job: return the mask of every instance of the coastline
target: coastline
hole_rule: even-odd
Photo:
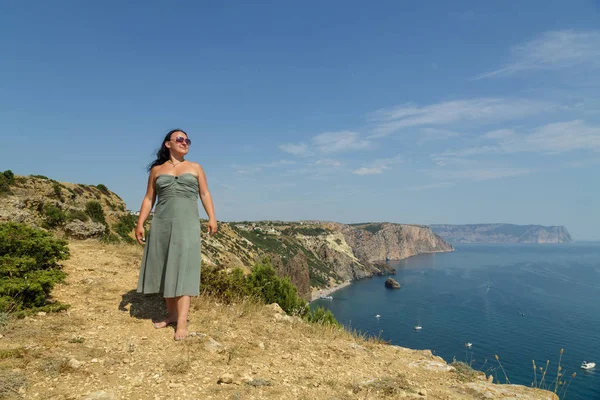
[[[341,283],[325,289],[316,289],[311,292],[311,302],[317,300],[322,296],[328,296],[338,290],[348,286],[351,285],[352,281],[346,281]]]

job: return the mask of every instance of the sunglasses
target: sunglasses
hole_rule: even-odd
[[[185,143],[189,146],[191,145],[192,141],[188,138],[183,137],[181,136],[177,136],[174,141],[178,143]]]

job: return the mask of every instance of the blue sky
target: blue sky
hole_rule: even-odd
[[[4,2],[0,7],[0,170],[9,169],[20,175],[41,174],[63,181],[106,185],[126,200],[129,209],[138,209],[146,188],[146,167],[167,130],[182,127],[194,141],[188,158],[204,165],[219,220],[320,219],[347,222],[380,221],[427,224],[500,222],[567,226],[576,240],[600,240],[600,173],[600,3],[591,1],[456,2],[306,2],[120,2]]]

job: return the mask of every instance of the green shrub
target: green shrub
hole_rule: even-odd
[[[90,217],[93,221],[101,223],[106,225],[106,223],[104,211],[100,203],[94,200],[86,202],[86,212]]]
[[[52,229],[60,226],[64,224],[67,220],[67,216],[59,207],[52,205],[48,204],[44,206],[44,221],[43,226],[48,229]]]
[[[15,180],[14,173],[10,170],[6,170],[1,174],[3,174],[7,181],[9,185],[10,185],[14,184]]]
[[[298,296],[297,289],[288,278],[279,278],[274,269],[268,262],[264,261],[255,265],[251,274],[245,277],[239,268],[230,273],[209,268],[204,268],[201,275],[201,286],[204,293],[215,295],[229,302],[248,296],[257,298],[266,304],[277,303],[288,314],[304,316],[308,310],[306,302]]]
[[[30,177],[38,178],[41,179],[48,180],[50,179],[46,176],[42,175],[32,175],[34,174],[30,175]]]
[[[69,255],[66,241],[53,238],[51,234],[19,223],[0,223],[0,312],[21,312],[32,309],[39,310],[56,311],[67,307],[59,303],[49,303],[49,295],[55,284],[64,280],[65,276],[58,262],[67,259]]]
[[[333,315],[330,310],[328,310],[321,306],[317,306],[317,307],[309,311],[306,315],[307,320],[312,323],[316,323],[326,325],[333,325],[338,326],[340,325]]]
[[[120,217],[117,223],[112,226],[114,230],[124,241],[128,243],[133,243],[137,242],[129,235],[133,229],[134,230],[137,224],[137,217],[133,215],[128,214]]]
[[[107,187],[103,184],[99,184],[95,186],[97,187],[96,188],[100,190],[103,194],[110,195],[110,192]]]
[[[87,222],[89,219],[89,217],[84,211],[75,209],[72,209],[68,211],[67,218],[68,221],[79,220],[83,222]]]
[[[267,261],[262,263],[256,264],[253,269],[251,274],[246,278],[247,283],[251,292],[261,298],[266,304],[277,303],[286,313],[303,316],[306,314],[307,310],[306,302],[299,297],[296,288],[287,277],[283,278],[278,277],[274,268]]]
[[[54,182],[53,184],[53,188],[54,196],[62,202],[64,202],[64,198],[62,194],[62,188],[61,190],[62,185],[58,182]]]
[[[12,194],[12,192],[9,185],[9,181],[8,180],[4,174],[0,174],[0,196],[5,195]]]
[[[203,293],[212,295],[221,298],[224,302],[229,303],[236,301],[251,294],[247,287],[244,275],[242,270],[236,267],[232,272],[220,271],[215,268],[208,267],[204,268],[203,266],[201,276],[201,285]]]
[[[120,243],[121,242],[118,236],[108,230],[103,234],[101,240],[103,243],[112,244]]]

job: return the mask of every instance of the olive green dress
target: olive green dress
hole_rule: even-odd
[[[178,176],[164,174],[157,177],[155,184],[158,199],[144,251],[139,278],[137,291],[144,294],[160,293],[166,298],[178,297],[184,295],[195,296],[199,294],[200,282],[201,252],[200,224],[198,209],[198,186],[197,177],[190,173],[185,173]]]

